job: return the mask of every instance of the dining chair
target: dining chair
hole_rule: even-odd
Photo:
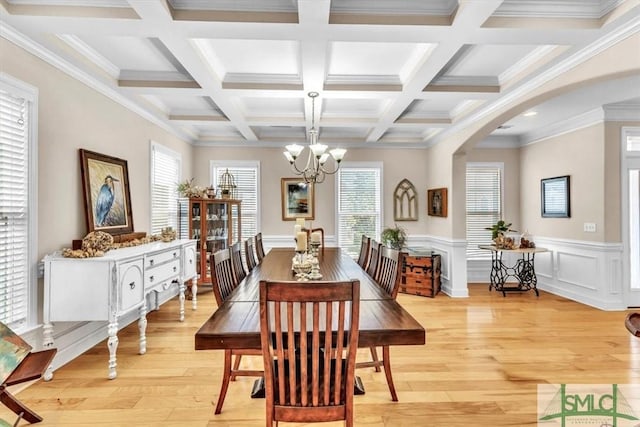
[[[261,342],[265,368],[266,426],[271,427],[281,421],[306,423],[344,420],[347,427],[353,426],[353,407],[354,373],[359,329],[360,283],[356,280],[344,282],[260,282],[260,320]]]
[[[26,406],[7,390],[8,387],[19,384],[39,379],[44,373],[51,363],[57,351],[55,348],[38,351],[29,351],[30,346],[23,351],[28,352],[20,362],[17,366],[11,365],[9,357],[7,360],[7,366],[2,367],[15,366],[2,382],[0,385],[0,401],[10,410],[19,416],[13,425],[17,426],[22,418],[30,423],[36,423],[41,422],[43,418]],[[8,336],[16,334],[0,321],[1,327],[3,331],[8,331],[7,338],[11,344],[2,347],[9,352],[15,347],[16,342]],[[8,373],[3,371],[4,374]]]
[[[258,263],[261,263],[263,258],[265,257],[265,255],[262,237],[262,233],[260,232],[255,235],[255,248],[258,261]]]
[[[383,245],[380,249],[378,260],[377,278],[376,282],[391,298],[396,299],[398,293],[401,277],[400,273],[402,268],[403,253],[398,250],[389,248]],[[376,347],[372,346],[370,350],[372,360],[367,362],[357,362],[356,368],[374,367],[378,373],[381,365],[384,369],[387,383],[393,401],[398,401],[397,395],[393,381],[390,362],[390,357],[389,346],[382,346],[382,360],[379,360]]]
[[[361,246],[360,251],[357,263],[364,269],[366,270],[367,265],[369,247],[371,239],[367,236],[364,234],[362,235]]]
[[[244,268],[242,257],[242,243],[239,241],[234,244],[231,247],[232,266],[235,280],[237,285],[245,278],[247,274]]]
[[[625,318],[625,326],[630,333],[636,337],[640,338],[640,313],[636,312],[630,312]]]
[[[211,260],[213,279],[213,290],[219,308],[238,285],[234,275],[231,248],[218,251],[211,255]],[[237,376],[263,377],[263,371],[259,370],[243,370],[239,369],[240,362],[243,355],[262,356],[262,351],[255,349],[225,349],[224,360],[223,377],[219,397],[216,405],[215,414],[221,413],[223,404],[230,381],[235,381]],[[232,357],[236,357],[232,368]]]
[[[311,240],[311,235],[315,232],[319,232],[321,236],[321,249],[324,255],[325,241],[324,235],[325,236],[323,228],[317,227],[319,228],[310,228],[312,229],[303,228],[301,230],[307,233],[307,241],[310,242]]]
[[[253,238],[249,238],[244,241],[245,251],[245,257],[248,270],[249,274],[258,263],[255,256],[254,249]]]
[[[370,245],[369,254],[368,258],[366,271],[369,276],[375,281],[377,278],[378,267],[378,263],[380,251],[380,248],[384,245],[372,239]]]

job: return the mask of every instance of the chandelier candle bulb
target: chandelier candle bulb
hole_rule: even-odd
[[[303,252],[307,250],[307,236],[306,232],[298,232],[296,235],[296,251],[301,252]]]

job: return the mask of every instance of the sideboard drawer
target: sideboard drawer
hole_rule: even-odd
[[[176,259],[172,261],[152,268],[147,268],[145,271],[145,286],[147,291],[149,291],[157,285],[162,284],[169,279],[173,279],[178,277],[180,273],[180,259]]]
[[[182,277],[188,278],[195,277],[196,273],[197,263],[196,244],[184,247],[184,261]]]
[[[119,266],[119,273],[120,298],[120,311],[124,312],[142,302],[144,297],[143,268],[143,263],[141,259],[135,261],[123,264]]]
[[[174,259],[178,259],[180,254],[180,248],[175,248],[168,251],[156,253],[145,257],[145,268],[147,269],[155,267],[166,262]]]

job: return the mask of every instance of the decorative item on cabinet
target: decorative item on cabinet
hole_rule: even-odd
[[[211,284],[211,270],[209,264],[210,255],[221,249],[226,249],[235,243],[241,240],[241,201],[236,199],[220,199],[191,198],[187,199],[179,199],[179,238],[197,239],[197,262],[198,284]],[[187,298],[194,298],[189,289],[187,293]]]
[[[407,248],[403,261],[401,272],[400,292],[410,294],[422,296],[434,297],[440,292],[441,286],[441,255],[434,252],[428,249],[420,248]]]

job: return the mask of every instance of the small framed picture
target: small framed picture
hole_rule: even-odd
[[[298,218],[303,218],[306,220],[314,220],[314,187],[312,183],[306,183],[303,178],[281,178],[282,219],[285,221],[294,221]]]
[[[430,216],[447,217],[447,188],[438,188],[434,189],[429,189],[427,192],[427,205],[428,215]]]
[[[541,179],[541,216],[553,218],[570,218],[570,175],[551,178]]]

